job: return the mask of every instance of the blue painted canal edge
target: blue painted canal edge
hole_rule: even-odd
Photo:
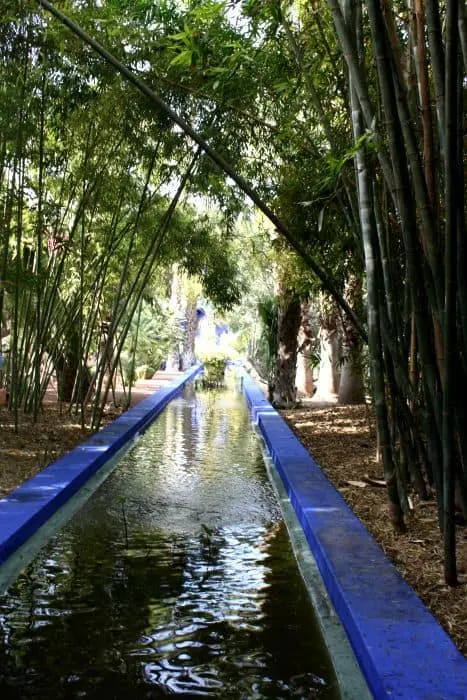
[[[267,400],[253,380],[245,373],[242,377],[243,390],[254,422],[258,427],[300,523],[336,612],[345,630],[364,677],[375,699],[400,698],[406,700],[467,700],[467,661],[412,589],[401,576],[316,463],[291,430]]]
[[[118,461],[113,459],[126,448],[135,438],[146,430],[172,398],[202,369],[202,365],[196,365],[127,411],[118,418],[9,494],[0,501],[0,567],[8,560],[54,516],[86,484],[97,477],[100,470],[112,461],[114,467]]]

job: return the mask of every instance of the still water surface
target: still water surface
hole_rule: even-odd
[[[336,681],[288,541],[275,495],[267,478],[258,440],[251,428],[243,397],[236,389],[196,392],[191,386],[172,403],[73,519],[54,537],[0,600],[0,696],[1,700],[79,698],[106,700],[163,698],[174,694],[186,698],[209,697],[231,699],[278,698],[337,698]]]

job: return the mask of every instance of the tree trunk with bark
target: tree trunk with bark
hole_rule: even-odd
[[[195,338],[198,327],[197,300],[193,298],[188,298],[187,301],[185,311],[185,331],[183,341],[182,357],[181,360],[182,370],[185,370],[192,366],[195,362]]]
[[[297,338],[298,346],[295,384],[298,396],[309,397],[313,395],[314,391],[312,368],[309,356],[312,344],[312,330],[310,322],[310,304],[308,300],[302,300],[300,304],[300,325]]]
[[[320,345],[320,362],[319,373],[317,383],[317,392],[320,397],[325,398],[330,398],[338,393],[339,385],[339,378],[338,369],[340,349],[340,339],[338,329],[338,317],[335,309],[330,309],[320,316],[320,329],[319,333]]]
[[[338,402],[343,405],[360,404],[365,402],[365,391],[363,379],[362,344],[358,335],[350,324],[343,318],[342,354],[343,360],[339,385]],[[345,292],[345,296],[348,302],[352,304],[353,308],[358,308],[363,311],[362,292],[362,281],[353,275],[347,282]]]
[[[273,401],[276,406],[283,406],[296,402],[295,378],[296,374],[297,352],[298,348],[297,339],[300,322],[300,303],[297,297],[290,299],[283,298],[279,301],[278,312],[278,348],[276,360],[275,377],[273,395]]]
[[[360,350],[355,351],[352,347],[344,342],[343,349],[345,359],[341,369],[341,374],[339,384],[338,399],[338,403],[342,405],[348,405],[361,404],[365,402],[365,396],[364,385],[362,379],[362,369],[361,354]]]

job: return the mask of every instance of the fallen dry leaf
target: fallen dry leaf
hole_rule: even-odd
[[[307,406],[281,412],[284,418],[348,503],[404,577],[445,628],[463,653],[467,656],[467,585],[461,585],[454,588],[446,587],[443,577],[443,544],[436,514],[437,507],[434,501],[421,502],[416,494],[410,494],[412,512],[407,520],[408,534],[397,535],[389,522],[385,488],[357,488],[347,485],[353,482],[364,482],[366,476],[384,483],[384,475],[375,463],[376,450],[374,425],[366,406],[338,406],[334,404],[314,407],[313,403]],[[461,573],[467,570],[467,528],[457,527],[458,544],[459,580],[463,583],[467,578]],[[426,509],[432,509],[433,515],[429,515]],[[295,428],[294,423],[303,423]]]

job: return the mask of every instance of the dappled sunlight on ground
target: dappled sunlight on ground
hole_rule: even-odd
[[[2,497],[38,472],[50,463],[70,450],[77,444],[87,438],[92,433],[88,428],[82,429],[80,424],[76,422],[76,417],[68,415],[67,407],[59,408],[57,404],[48,404],[44,412],[39,415],[37,423],[34,423],[32,415],[19,414],[18,433],[15,433],[15,426],[6,408],[0,408],[0,429],[1,437],[0,460],[0,497]]]
[[[88,425],[83,429],[75,412],[70,412],[68,404],[58,403],[54,385],[50,383],[42,409],[35,424],[32,414],[25,415],[20,411],[18,415],[18,433],[16,433],[13,415],[6,407],[0,407],[0,497],[2,497],[57,459],[88,438],[92,433]],[[139,380],[133,388],[131,400],[132,406],[182,374],[179,372],[157,372],[152,380]],[[128,398],[121,387],[117,387],[115,394],[116,404],[110,403],[104,412],[103,425],[110,422],[120,415]],[[113,399],[111,392],[108,399]]]
[[[437,508],[434,501],[421,502],[415,494],[410,495],[414,508],[406,520],[408,529],[404,535],[395,533],[389,521],[385,488],[378,485],[384,477],[382,467],[376,460],[376,435],[373,420],[367,406],[343,406],[329,405],[325,408],[315,408],[311,406],[282,411],[282,415],[355,513],[362,521],[406,579],[451,635],[463,653],[467,655],[467,527],[457,527],[459,578],[463,584],[452,590],[444,584],[442,567],[443,545],[437,522]]]

